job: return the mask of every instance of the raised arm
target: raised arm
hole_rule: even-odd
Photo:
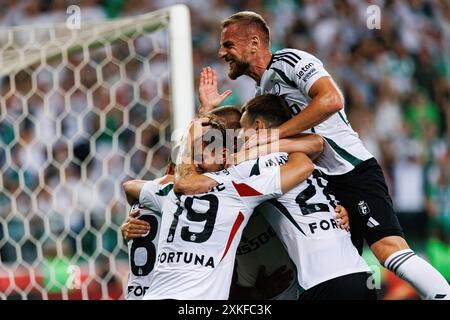
[[[255,146],[249,149],[242,148],[239,152],[232,154],[227,162],[228,163],[238,164],[244,161],[256,159],[258,157],[263,156],[275,152],[284,152],[289,153],[298,152],[305,153],[310,159],[314,161],[322,154],[324,146],[324,141],[322,137],[316,134],[300,134],[291,138],[286,138],[266,144]]]
[[[331,77],[322,77],[315,82],[311,87],[308,93],[312,99],[306,108],[301,112],[283,124],[279,127],[280,139],[294,136],[303,132],[319,124],[344,107],[344,99],[340,91],[334,82]]]
[[[216,70],[211,69],[210,67],[205,67],[207,68],[203,68],[200,76],[199,87],[199,98],[200,102],[199,113],[200,114],[208,113],[216,107],[220,105],[232,92],[231,90],[227,90],[223,93],[219,95],[217,84],[217,75]]]

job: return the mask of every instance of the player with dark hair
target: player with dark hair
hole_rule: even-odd
[[[300,296],[300,300],[376,300],[376,291],[369,286],[371,280],[370,270],[365,262],[360,256],[351,241],[349,233],[339,227],[335,217],[335,210],[338,201],[327,187],[327,182],[319,170],[315,169],[310,177],[288,192],[281,196],[261,204],[256,210],[266,218],[281,240],[296,268],[298,284],[304,291]],[[271,94],[264,94],[249,101],[242,108],[241,125],[246,137],[269,128],[275,129],[290,118],[290,112],[287,104],[282,97]],[[234,168],[244,177],[250,177],[262,174],[269,168],[283,164],[288,160],[287,153],[269,153],[252,161],[244,161]],[[316,147],[317,156],[321,154],[325,142],[317,135],[312,135],[322,142]],[[187,187],[186,192],[194,192]]]
[[[296,300],[298,296],[294,267],[286,251],[273,230],[262,215],[255,212],[243,232],[242,240],[237,249],[236,262],[233,279],[230,291],[230,299],[265,299]],[[124,183],[124,190],[129,204],[133,205],[127,218],[121,227],[122,237],[128,241],[130,268],[127,288],[125,296],[128,300],[141,299],[148,291],[150,283],[153,278],[153,266],[156,259],[156,252],[149,252],[149,247],[158,247],[158,239],[155,234],[150,233],[151,227],[159,232],[161,212],[156,212],[146,207],[146,198],[152,187],[159,185],[143,180],[131,180]],[[241,113],[237,107],[231,106],[225,106],[209,112],[222,120],[227,129],[239,129]],[[164,181],[172,183],[160,186],[161,191],[172,184],[175,165],[170,160],[165,177],[154,181]],[[165,196],[168,192],[163,192],[157,191]],[[138,202],[142,196],[142,204]],[[146,269],[145,265],[152,265]],[[155,219],[148,217],[153,215]]]
[[[181,162],[176,166],[174,190],[170,191],[162,207],[162,218],[158,249],[158,255],[154,271],[154,277],[147,294],[143,299],[224,299],[228,298],[233,271],[236,249],[243,230],[256,206],[289,190],[310,175],[313,165],[306,155],[299,153],[292,153],[288,163],[265,170],[264,174],[252,177],[243,178],[232,168],[224,169],[227,153],[225,128],[212,117],[205,121],[201,119],[193,122],[180,148]],[[187,187],[195,191],[206,188],[208,192],[193,196],[184,194]],[[210,148],[211,142],[215,147],[205,154],[206,148]],[[200,151],[195,148],[198,141],[201,146]],[[204,171],[204,174],[197,174],[198,168]],[[197,158],[202,160],[195,166]],[[159,202],[155,197],[153,204]]]
[[[308,131],[321,135],[328,143],[331,148],[326,149],[316,164],[329,180],[329,188],[349,211],[351,223],[352,240],[361,254],[364,238],[381,264],[412,285],[423,299],[450,299],[450,287],[440,273],[410,249],[404,237],[402,229],[395,214],[392,203],[381,168],[374,157],[365,147],[347,120],[344,110],[344,99],[339,89],[319,59],[307,52],[295,49],[282,49],[272,54],[270,50],[270,33],[267,24],[259,14],[246,11],[234,14],[222,22],[221,42],[218,56],[228,63],[228,75],[230,79],[236,79],[245,74],[256,81],[256,96],[267,93],[285,96],[293,117],[278,127],[278,139],[287,138]],[[229,95],[229,91],[222,95],[218,95],[215,71],[208,68],[203,70],[200,91],[200,99],[203,110],[209,110],[220,104],[223,97]],[[246,147],[250,148],[258,143],[272,142],[274,135],[262,134],[250,140]]]

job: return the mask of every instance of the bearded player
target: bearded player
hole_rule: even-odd
[[[441,274],[423,259],[418,256],[409,248],[395,213],[382,170],[374,157],[363,145],[361,141],[348,122],[344,110],[344,99],[339,89],[319,59],[307,52],[295,49],[283,49],[272,54],[270,50],[270,35],[269,28],[263,18],[257,13],[245,11],[234,14],[222,22],[221,42],[218,56],[228,64],[228,75],[230,79],[236,79],[244,74],[250,77],[256,82],[256,96],[266,93],[271,93],[284,96],[289,105],[292,117],[279,127],[278,139],[291,137],[304,132],[312,132],[320,135],[330,144],[317,164],[329,182],[329,188],[349,211],[353,243],[361,254],[364,239],[381,264],[412,285],[423,299],[450,299],[450,287]],[[218,95],[215,71],[205,68],[201,77],[200,99],[202,110],[207,111],[220,104],[231,92]],[[261,135],[249,141],[247,149],[257,144],[271,142],[275,135]]]

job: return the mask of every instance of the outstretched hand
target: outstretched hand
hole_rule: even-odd
[[[208,65],[208,67],[202,69],[200,76],[199,89],[199,97],[201,105],[198,113],[206,113],[212,110],[216,107],[220,105],[232,92],[231,90],[227,90],[223,93],[219,94],[217,86],[217,75],[216,71],[212,69]]]

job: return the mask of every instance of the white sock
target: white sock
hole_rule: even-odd
[[[427,261],[417,256],[411,249],[406,249],[395,252],[385,260],[385,267],[413,286],[422,299],[431,300],[450,300],[450,286],[442,275],[432,266]]]

